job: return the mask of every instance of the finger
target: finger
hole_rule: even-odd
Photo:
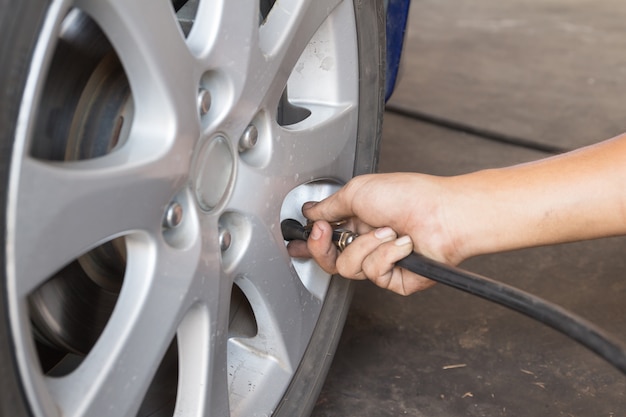
[[[307,246],[307,242],[299,240],[290,241],[287,245],[287,250],[290,257],[299,258],[311,258],[312,256]]]
[[[378,286],[392,291],[402,295],[408,295],[432,286],[434,282],[402,268],[395,266],[395,263],[409,255],[413,252],[413,245],[409,236],[405,236],[393,241],[382,244],[374,251],[365,258],[363,262],[363,273]]]
[[[359,279],[366,279],[368,275],[364,273],[362,264],[364,260],[382,244],[395,240],[396,234],[390,227],[384,227],[362,235],[355,239],[343,252],[337,259],[337,268],[340,274],[346,278]]]
[[[320,266],[325,271],[331,274],[337,274],[336,262],[338,254],[338,250],[337,249],[332,241],[332,236],[333,230],[329,223],[323,221],[319,221],[314,224],[308,239],[307,244],[308,251],[313,258]]]
[[[358,189],[363,177],[355,177],[334,194],[319,202],[308,202],[303,205],[303,213],[308,219],[316,221],[318,220],[337,221],[352,217],[354,216],[352,205],[355,193]]]
[[[386,288],[398,294],[406,296],[429,288],[435,285],[435,281],[426,278],[399,267],[394,267],[391,272],[391,276],[389,280]]]
[[[302,212],[306,218],[312,221],[317,221],[322,220],[332,222],[340,221],[353,216],[353,215],[349,209],[340,210],[336,209],[332,209],[332,207],[337,207],[337,204],[333,201],[337,198],[335,194],[319,202],[313,202],[313,201],[305,203],[302,208]]]

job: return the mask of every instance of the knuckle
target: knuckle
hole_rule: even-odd
[[[354,197],[362,186],[365,181],[366,181],[365,176],[357,176],[348,181],[335,195],[339,202],[345,207],[351,207]]]
[[[362,269],[366,275],[372,279],[377,279],[388,274],[390,270],[388,267],[380,262],[372,256],[366,258],[363,262]]]
[[[389,289],[392,281],[392,274],[390,270],[386,273],[381,275],[378,275],[370,279],[378,286],[385,289]]]
[[[345,256],[340,255],[337,259],[336,264],[336,268],[339,274],[345,277],[352,277],[356,275],[359,271],[354,271],[354,269],[351,265],[348,258]]]
[[[336,265],[337,271],[340,275],[347,278],[356,279],[362,280],[367,278],[367,275],[362,268],[362,265],[357,261],[352,260],[347,257],[340,255],[337,259]]]

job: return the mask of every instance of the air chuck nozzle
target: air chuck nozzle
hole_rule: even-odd
[[[307,241],[311,231],[312,223],[310,223],[306,226],[301,225],[298,221],[291,219],[287,219],[281,222],[281,230],[285,241],[300,240]],[[356,234],[348,230],[342,229],[336,229],[336,227],[340,227],[346,222],[338,222],[330,224],[334,227],[332,238],[333,242],[341,252],[358,236]]]
[[[310,229],[306,228],[296,220],[292,219],[286,219],[281,222],[281,230],[283,237],[285,241],[300,240],[307,241],[310,234]]]

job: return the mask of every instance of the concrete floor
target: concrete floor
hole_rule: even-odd
[[[457,122],[499,134],[511,136],[568,150],[606,138],[626,130],[626,118],[622,104],[626,95],[626,3],[621,0],[455,0],[413,0],[402,79],[386,113],[380,171],[418,171],[448,176],[483,168],[507,165],[545,157],[546,153],[470,135],[396,114],[398,109]],[[400,297],[361,281],[357,289],[340,346],[313,417],[355,416],[374,417],[405,415],[431,417],[500,416],[626,416],[626,378],[590,352],[552,330],[515,313],[441,285],[410,297]],[[626,238],[613,238],[478,257],[463,263],[464,268],[513,284],[570,309],[626,341]]]

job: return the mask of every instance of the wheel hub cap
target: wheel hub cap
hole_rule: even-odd
[[[226,199],[234,174],[235,165],[233,154],[226,138],[222,136],[218,136],[203,143],[200,147],[194,169],[195,193],[198,204],[205,210],[212,210]]]

